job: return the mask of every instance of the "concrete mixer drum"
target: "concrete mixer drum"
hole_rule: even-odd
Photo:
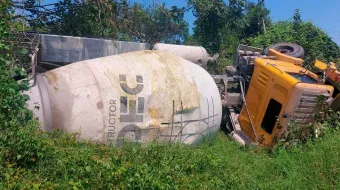
[[[169,143],[180,142],[190,144],[201,143],[205,136],[215,135],[220,128],[222,109],[220,95],[213,79],[204,69],[190,62],[170,53],[153,51],[139,51],[129,53],[105,57],[83,61],[64,66],[38,75],[36,85],[26,92],[31,98],[28,103],[29,107],[39,119],[44,130],[60,129],[69,133],[78,133],[81,139],[121,146],[125,139],[135,142],[146,142],[155,141]],[[41,106],[39,110],[33,109],[37,105]]]

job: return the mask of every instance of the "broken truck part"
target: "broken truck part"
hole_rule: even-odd
[[[236,53],[233,70],[229,68],[226,75],[213,76],[219,88],[223,105],[223,123],[234,139],[242,144],[255,144],[269,146],[275,144],[275,140],[280,138],[282,134],[286,131],[290,121],[294,121],[298,125],[302,125],[314,122],[314,114],[318,113],[322,102],[319,102],[319,97],[322,96],[328,99],[332,96],[334,87],[319,82],[317,75],[301,67],[303,60],[299,58],[289,56],[270,48],[265,56],[261,49],[248,46],[240,45]]]
[[[333,100],[331,104],[330,103],[331,108],[335,111],[340,111],[340,72],[336,67],[335,63],[330,62],[329,64],[324,63],[318,60],[315,60],[314,65],[317,68],[321,71],[321,77],[324,83],[330,85],[331,85],[334,87]]]
[[[79,133],[79,139],[118,145],[122,145],[124,140],[135,142],[145,142],[156,141],[169,143],[180,142],[190,144],[195,144],[201,142],[205,136],[215,135],[220,127],[222,115],[222,106],[219,91],[209,73],[199,66],[170,53],[153,51],[139,51],[134,52],[88,60],[74,63],[37,75],[35,85],[29,90],[24,93],[30,96],[28,106],[39,119],[41,125],[44,130],[60,129],[68,133]]]

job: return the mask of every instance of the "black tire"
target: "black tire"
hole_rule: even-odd
[[[304,50],[301,46],[293,43],[278,43],[273,45],[272,45],[268,47],[264,50],[264,52],[267,56],[269,48],[270,49],[273,49],[280,52],[290,56],[292,57],[299,58],[303,58],[304,56],[305,51]]]

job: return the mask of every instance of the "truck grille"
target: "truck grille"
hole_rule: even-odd
[[[301,97],[300,102],[297,106],[295,110],[295,112],[294,119],[297,124],[307,124],[313,122],[314,118],[314,114],[318,111],[318,98],[319,94],[316,94],[312,92],[304,92]]]

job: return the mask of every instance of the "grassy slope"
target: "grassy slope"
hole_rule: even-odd
[[[37,152],[38,157],[26,155],[14,163],[8,162],[9,158],[4,153],[12,147],[0,144],[0,152],[6,160],[0,160],[0,189],[7,188],[28,188],[39,187],[43,189],[63,189],[76,188],[81,189],[138,188],[171,189],[175,188],[184,189],[214,189],[218,188],[253,189],[340,189],[340,135],[336,133],[330,133],[324,139],[311,142],[306,146],[287,151],[277,149],[269,154],[266,150],[254,147],[241,147],[231,141],[222,133],[214,140],[197,147],[181,145],[167,146],[153,145],[146,147],[128,146],[123,149],[119,149],[99,145],[83,144],[76,143],[70,136],[55,132],[50,134],[33,132],[20,129],[12,137],[13,145],[21,143],[22,150],[16,146],[14,151],[25,154],[25,150]],[[22,158],[27,160],[22,162]]]

